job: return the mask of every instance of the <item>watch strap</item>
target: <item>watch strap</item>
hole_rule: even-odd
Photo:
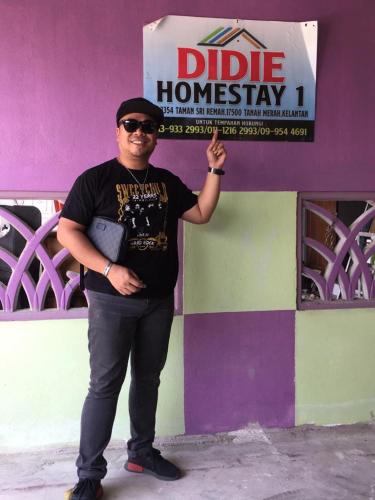
[[[208,172],[211,173],[218,175],[225,175],[225,171],[222,169],[220,169],[212,167],[208,167]]]

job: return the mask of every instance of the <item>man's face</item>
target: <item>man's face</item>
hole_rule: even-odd
[[[119,126],[116,130],[116,136],[121,156],[125,159],[127,158],[135,160],[138,159],[148,159],[152,153],[157,143],[157,132],[149,133],[143,132],[141,128],[137,128],[134,132],[127,132],[124,127],[121,121],[126,120],[137,120],[141,122],[150,120],[154,122],[153,118],[148,115],[140,113],[131,113],[122,117],[120,121]]]

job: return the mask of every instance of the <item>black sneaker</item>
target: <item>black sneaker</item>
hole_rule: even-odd
[[[69,500],[96,500],[102,498],[103,494],[103,489],[100,480],[92,479],[80,479],[71,492],[71,496],[68,497]]]
[[[125,464],[125,469],[130,472],[150,474],[159,479],[169,481],[178,480],[181,476],[181,471],[173,464],[161,456],[161,452],[159,450],[152,448],[151,450],[144,454],[136,456],[135,458],[128,458],[128,460]]]

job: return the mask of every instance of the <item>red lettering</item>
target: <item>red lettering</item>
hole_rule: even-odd
[[[251,62],[250,79],[251,81],[258,82],[260,81],[260,56],[261,54],[258,50],[257,52],[253,51],[251,53]]]
[[[208,80],[216,80],[218,79],[217,68],[218,67],[217,58],[218,53],[217,49],[208,49]]]
[[[195,49],[191,48],[178,48],[178,78],[183,79],[196,78],[202,75],[205,69],[205,59],[203,54],[199,51]],[[195,61],[195,70],[189,73],[189,56],[193,57]]]
[[[241,52],[226,50],[221,50],[222,57],[221,80],[239,80],[243,78],[246,74],[247,70],[247,60],[245,56]],[[231,65],[233,60],[238,62],[238,68],[237,73],[231,74]]]
[[[232,50],[208,49],[206,53],[193,48],[178,48],[178,78],[184,80],[198,78],[207,70],[207,79],[211,81],[229,80],[230,81],[243,79],[248,72],[249,81],[256,82],[280,83],[285,81],[285,76],[274,74],[278,71],[282,70],[282,61],[277,61],[277,59],[285,59],[285,53],[273,51],[251,51],[248,58],[241,52]]]
[[[273,76],[273,70],[278,70],[282,69],[282,63],[274,63],[273,60],[275,58],[285,58],[284,52],[264,52],[264,75],[263,82],[284,82],[285,78],[281,76]]]

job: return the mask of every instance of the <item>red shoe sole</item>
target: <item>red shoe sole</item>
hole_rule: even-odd
[[[144,472],[144,467],[142,466],[128,461],[126,464],[126,470],[130,471],[131,472],[141,473]]]
[[[153,471],[137,464],[127,461],[124,467],[126,471],[137,473],[143,473],[151,475],[159,479],[166,481],[173,481],[181,478],[180,474],[174,477],[164,476],[160,475]]]

